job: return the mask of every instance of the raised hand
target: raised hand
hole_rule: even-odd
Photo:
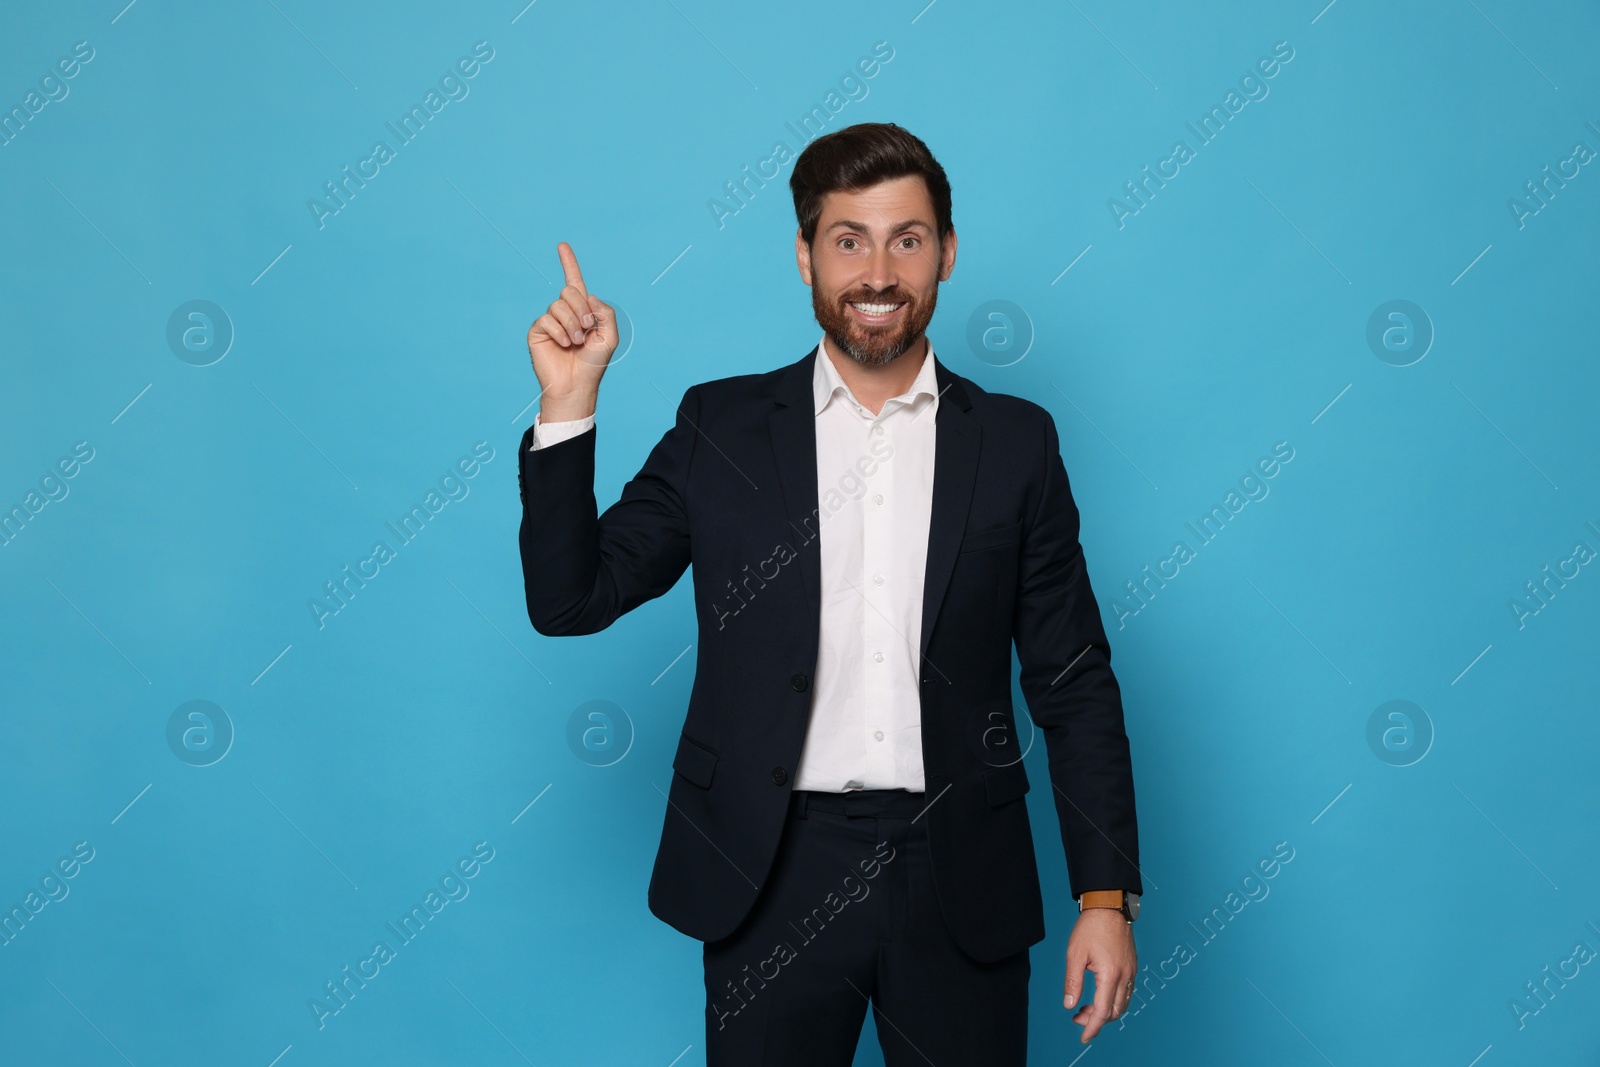
[[[600,382],[618,343],[617,320],[612,308],[588,292],[572,246],[562,241],[557,246],[566,281],[558,297],[531,326],[527,338],[532,365],[541,387],[541,421],[558,421],[593,414]]]

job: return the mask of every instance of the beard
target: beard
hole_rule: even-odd
[[[936,282],[925,304],[898,286],[880,293],[865,290],[852,291],[833,303],[823,296],[816,286],[812,287],[813,309],[816,320],[837,349],[864,366],[883,366],[901,356],[922,336],[934,313],[938,286]],[[877,326],[862,323],[852,317],[847,307],[848,303],[900,303],[905,305],[893,323]]]

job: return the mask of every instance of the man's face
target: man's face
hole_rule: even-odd
[[[955,260],[956,240],[953,228],[939,247],[932,201],[923,178],[913,175],[889,180],[858,191],[834,191],[825,195],[812,247],[797,234],[796,253],[802,279],[811,286],[814,316],[836,348],[867,367],[888,364],[912,347],[922,336],[935,310],[938,283],[948,276]]]

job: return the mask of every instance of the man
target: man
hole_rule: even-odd
[[[1027,400],[983,390],[936,360],[925,331],[956,256],[948,178],[922,141],[894,124],[858,124],[816,139],[797,159],[791,179],[798,221],[795,257],[824,336],[798,363],[689,387],[670,429],[613,505],[598,517],[593,490],[597,390],[617,341],[613,309],[588,291],[571,246],[558,245],[567,285],[527,334],[541,407],[520,448],[521,544],[529,619],[542,635],[590,634],[673,587],[691,562],[699,629],[696,676],[679,744],[648,901],[655,915],[704,944],[708,1064],[849,1065],[870,1002],[887,1064],[1024,1064],[1030,947],[1046,934],[1010,691],[1013,640],[1029,712],[1043,735],[1078,917],[1068,942],[1063,1004],[1074,1007],[1087,969],[1095,974],[1095,997],[1074,1014],[1085,1043],[1126,1008],[1137,966],[1131,926],[1141,888],[1130,754],[1108,645],[1078,540],[1079,523],[1050,413]]]

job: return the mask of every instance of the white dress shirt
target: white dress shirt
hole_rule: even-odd
[[[876,787],[925,791],[921,743],[919,656],[923,586],[931,508],[938,398],[931,340],[909,391],[886,401],[876,417],[855,398],[820,342],[813,377],[816,430],[821,590],[819,647],[809,725],[793,788],[826,791]],[[533,449],[572,437],[594,426],[594,416],[542,425],[536,415]]]

